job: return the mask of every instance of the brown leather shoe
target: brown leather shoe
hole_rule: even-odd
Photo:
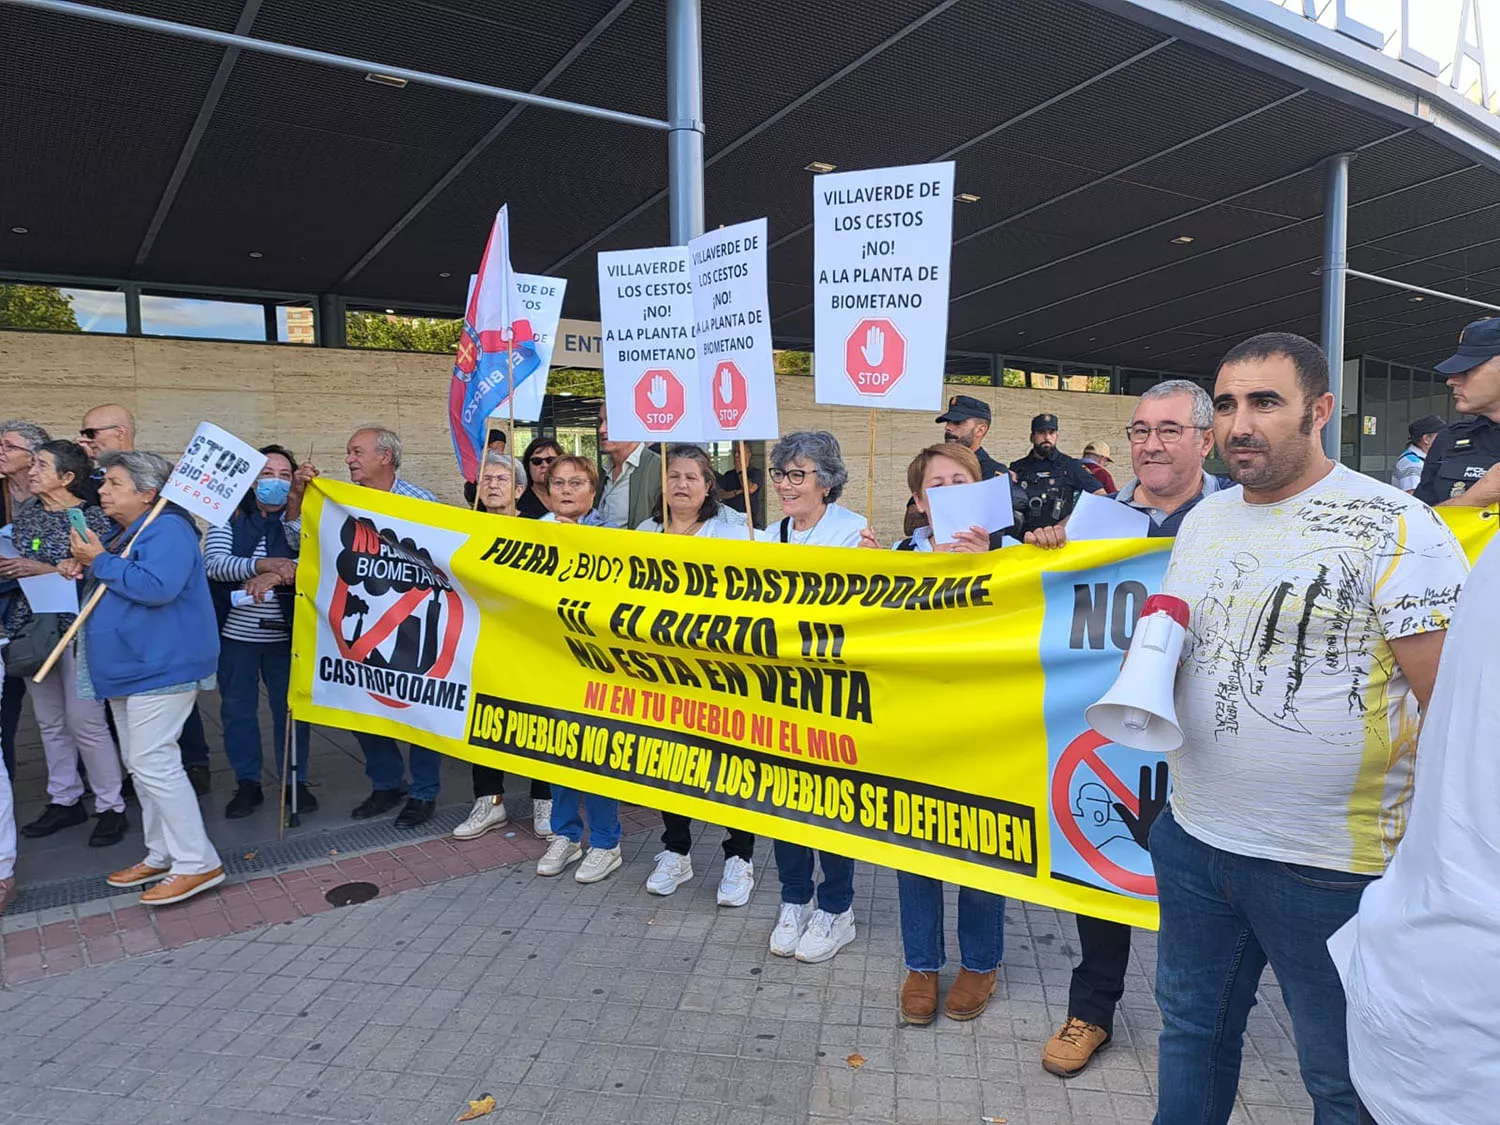
[[[220,884],[224,881],[224,870],[221,866],[209,872],[201,874],[178,874],[170,875],[155,886],[144,892],[139,901],[145,906],[162,906],[181,902]]]
[[[936,1017],[938,1000],[938,974],[934,972],[909,971],[900,993],[900,1014],[903,1020],[909,1024],[920,1026],[931,1024]]]
[[[136,887],[162,878],[169,874],[169,868],[156,868],[144,862],[140,862],[122,870],[113,873],[107,876],[107,882],[112,886],[122,888]]]
[[[1077,1075],[1086,1068],[1095,1054],[1110,1043],[1112,1035],[1102,1027],[1069,1015],[1061,1027],[1045,1045],[1042,1058],[1043,1067],[1050,1073],[1065,1078]]]
[[[946,1001],[945,1013],[951,1020],[964,1021],[975,1019],[983,1013],[996,988],[998,971],[994,970],[984,973],[977,973],[961,968],[959,975],[950,989]]]
[[[14,877],[0,879],[0,914],[3,914],[6,909],[15,898],[17,894],[17,886]]]

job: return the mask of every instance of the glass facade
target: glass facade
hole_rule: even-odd
[[[1346,371],[1344,427],[1342,433],[1344,463],[1382,481],[1388,481],[1391,468],[1408,443],[1408,423],[1431,413],[1451,421],[1456,417],[1444,376],[1434,372],[1367,356],[1349,364],[1358,364],[1355,387],[1348,386],[1352,372]]]

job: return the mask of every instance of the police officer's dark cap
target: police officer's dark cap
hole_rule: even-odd
[[[939,423],[956,423],[971,419],[978,419],[990,423],[992,419],[991,407],[987,402],[971,396],[963,395],[956,395],[949,398],[947,411],[935,420]]]
[[[1440,416],[1433,413],[1412,421],[1408,428],[1410,442],[1415,442],[1424,436],[1437,433],[1444,429],[1448,423]]]
[[[1030,432],[1058,431],[1058,419],[1055,414],[1044,413],[1036,416],[1031,420]]]
[[[1452,357],[1436,365],[1435,371],[1447,375],[1455,375],[1464,373],[1500,354],[1500,316],[1470,322],[1463,330],[1460,336],[1458,349]]]

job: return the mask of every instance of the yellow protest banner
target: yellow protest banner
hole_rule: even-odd
[[[1155,884],[1139,823],[1143,809],[1165,797],[1136,782],[1157,757],[1107,743],[1085,726],[1082,713],[1111,683],[1143,604],[1163,574],[1171,540],[1084,542],[1050,554],[1027,548],[968,555],[819,548],[642,534],[486,515],[320,479],[305,497],[291,695],[299,719],[409,740],[450,755],[635,803],[1049,905],[1144,926],[1156,925]],[[1455,525],[1473,554],[1495,521],[1464,510]]]

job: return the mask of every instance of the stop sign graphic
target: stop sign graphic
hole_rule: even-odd
[[[634,387],[633,404],[636,415],[647,430],[654,433],[670,432],[678,423],[684,414],[684,386],[671,369],[659,368],[644,371]]]
[[[737,428],[746,415],[748,403],[748,387],[746,379],[733,361],[723,361],[716,366],[711,391],[715,415],[720,427],[729,430]]]
[[[890,392],[906,372],[906,341],[893,322],[886,318],[866,318],[859,321],[847,339],[845,349],[845,368],[847,376],[860,394],[882,396]]]

